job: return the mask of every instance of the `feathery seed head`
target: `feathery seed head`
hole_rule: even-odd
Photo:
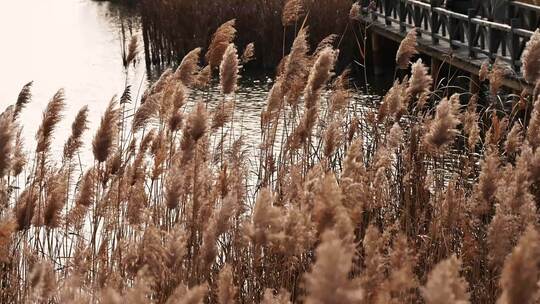
[[[397,66],[401,69],[407,69],[412,57],[416,54],[418,54],[417,47],[417,29],[415,28],[408,32],[406,36],[402,41],[397,52],[396,57],[396,62]]]
[[[214,67],[218,67],[220,64],[227,48],[228,48],[230,43],[234,40],[236,34],[235,23],[235,18],[226,22],[219,27],[214,34],[211,42],[207,52],[205,56],[207,61],[210,66]]]
[[[236,90],[238,75],[238,60],[237,51],[235,45],[231,43],[228,46],[223,56],[220,67],[220,75],[221,93],[227,95],[235,92]]]
[[[534,85],[540,78],[540,29],[536,29],[536,30],[530,39],[527,43],[524,51],[522,56],[523,68],[523,75],[526,81]]]
[[[282,25],[284,26],[288,26],[295,23],[296,22],[302,17],[304,13],[304,9],[302,4],[302,0],[286,0],[282,13]]]
[[[116,97],[113,97],[110,102],[102,117],[100,125],[94,137],[92,144],[94,158],[99,162],[105,162],[112,153],[115,148],[119,118],[119,109],[117,105]]]
[[[43,116],[42,122],[40,126],[36,135],[37,145],[36,152],[47,152],[49,151],[52,138],[52,134],[56,126],[62,117],[61,112],[65,109],[65,104],[64,91],[61,89],[56,93],[48,104]]]

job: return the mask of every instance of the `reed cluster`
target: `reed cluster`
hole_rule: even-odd
[[[91,143],[94,162],[90,167],[80,168],[76,157],[85,146],[80,137],[87,131],[87,106],[77,114],[61,160],[53,157],[50,143],[65,104],[62,90],[53,96],[45,110],[33,153],[28,153],[21,141],[19,114],[31,100],[31,83],[23,88],[16,103],[0,114],[0,302],[5,303],[469,303],[533,303],[538,297],[539,264],[538,205],[540,201],[540,141],[537,130],[540,119],[540,97],[523,94],[523,107],[507,114],[477,105],[477,97],[440,95],[421,59],[412,64],[411,76],[397,80],[380,103],[373,107],[354,104],[347,71],[337,74],[334,68],[338,51],[327,40],[312,52],[307,41],[310,29],[301,26],[269,94],[266,107],[261,114],[261,144],[254,155],[247,155],[240,121],[234,115],[235,105],[244,101],[235,95],[241,65],[252,57],[251,46],[241,57],[234,42],[234,21],[218,28],[202,66],[202,49],[191,50],[175,71],[167,69],[139,100],[131,100],[129,86],[120,99],[111,98]],[[188,101],[194,90],[207,90],[216,83],[211,76],[218,69],[222,101],[212,110],[204,100]],[[396,60],[400,66],[409,66],[416,50],[410,35]],[[293,9],[282,16],[288,22],[303,15],[291,0]]]
[[[142,18],[142,26],[147,58],[148,63],[168,65],[174,63],[192,49],[209,44],[212,37],[212,30],[228,20],[236,19],[236,27],[239,33],[237,41],[240,48],[251,42],[255,42],[256,50],[256,62],[259,67],[274,68],[284,54],[284,43],[290,44],[303,23],[304,17],[308,16],[307,22],[311,29],[312,43],[316,43],[332,33],[344,31],[351,3],[347,1],[333,0],[273,0],[269,1],[257,0],[248,1],[240,0],[140,0],[138,5]],[[353,37],[342,42],[344,51],[346,45],[353,47]],[[221,57],[210,62],[214,65],[216,60],[220,62]]]

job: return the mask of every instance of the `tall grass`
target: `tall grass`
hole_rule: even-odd
[[[167,70],[146,92],[141,100],[132,100],[128,89],[121,98],[110,100],[92,142],[93,165],[79,170],[76,159],[84,145],[80,138],[86,130],[88,108],[83,107],[76,117],[60,161],[52,155],[50,143],[65,103],[62,90],[53,96],[44,112],[34,154],[26,155],[21,139],[18,115],[31,100],[31,83],[24,87],[16,103],[0,115],[0,303],[273,303],[495,303],[532,303],[538,294],[538,222],[540,141],[537,126],[540,120],[540,97],[523,94],[522,106],[510,115],[479,106],[473,97],[466,108],[460,105],[461,95],[439,96],[421,59],[412,65],[412,76],[397,81],[377,107],[353,107],[347,72],[335,76],[334,67],[338,51],[326,43],[313,53],[307,45],[309,29],[301,27],[268,96],[267,106],[261,115],[261,144],[249,163],[238,117],[234,116],[235,104],[244,101],[235,94],[241,60],[230,37],[231,23],[219,28],[214,37],[227,37],[209,49],[209,58],[222,57],[219,67],[222,102],[212,111],[203,100],[188,104],[188,98],[194,89],[210,90],[212,68],[199,66],[201,49],[188,53],[176,71]],[[407,63],[398,55],[398,63],[409,65],[416,44],[407,41]],[[133,61],[137,47],[131,47],[126,57]]]
[[[227,20],[236,19],[236,27],[239,32],[237,42],[238,48],[242,50],[248,43],[255,42],[257,65],[273,69],[284,55],[284,43],[289,44],[294,39],[295,33],[300,29],[304,16],[309,15],[308,22],[312,39],[311,43],[316,43],[331,34],[338,34],[344,31],[347,23],[347,17],[350,7],[350,2],[338,0],[309,0],[295,1],[273,0],[269,1],[255,0],[250,1],[238,0],[220,0],[216,1],[204,0],[175,0],[171,1],[141,0],[139,6],[142,17],[143,33],[146,48],[147,62],[155,64],[168,64],[173,63],[194,48],[207,45],[211,39],[212,31]],[[351,46],[352,39],[346,39],[343,44]],[[342,48],[348,54],[349,48]],[[285,6],[285,14],[281,13]]]

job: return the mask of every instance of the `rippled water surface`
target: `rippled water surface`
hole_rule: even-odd
[[[115,6],[108,3],[86,0],[18,0],[16,1],[0,1],[0,35],[2,42],[0,49],[0,105],[1,111],[10,104],[14,103],[22,86],[29,81],[34,81],[32,102],[23,112],[21,116],[28,150],[34,149],[34,136],[41,120],[42,113],[47,103],[58,89],[65,88],[67,108],[60,126],[55,133],[53,149],[58,153],[70,133],[70,125],[78,110],[85,105],[89,105],[91,126],[85,137],[85,148],[82,154],[83,163],[91,161],[90,145],[92,136],[98,126],[101,115],[111,97],[115,94],[121,94],[125,85],[126,77],[122,62],[122,46],[121,23],[129,30],[137,35],[137,15],[126,8]],[[260,139],[260,114],[264,106],[267,93],[272,84],[271,80],[266,76],[250,77],[244,75],[239,85],[234,123],[243,125],[240,132],[245,136],[248,145],[255,149]],[[141,94],[148,84],[144,61],[144,56],[140,55],[138,64],[129,70],[128,81],[132,86],[132,93],[135,97]],[[222,99],[216,87],[208,94],[193,93],[192,100],[202,98],[209,102],[211,108]]]
[[[121,30],[119,13],[130,15],[126,9],[113,6],[107,3],[84,0],[19,0],[15,1],[0,1],[0,38],[2,42],[0,49],[0,107],[2,111],[8,105],[14,103],[22,86],[29,81],[34,81],[32,102],[22,114],[25,136],[30,145],[40,122],[42,113],[47,103],[58,89],[65,88],[67,108],[63,119],[56,133],[54,143],[58,146],[68,137],[71,122],[78,110],[85,105],[89,105],[92,128],[87,134],[87,144],[102,112],[113,95],[122,92],[125,80],[121,54]],[[144,63],[140,62],[137,68],[130,70],[130,82],[145,85]]]

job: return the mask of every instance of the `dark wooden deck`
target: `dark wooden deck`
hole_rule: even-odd
[[[430,3],[414,0],[365,0],[361,2],[363,9],[362,20],[369,29],[375,33],[397,42],[401,41],[410,30],[417,29],[418,35],[419,51],[434,58],[452,65],[473,75],[478,75],[480,67],[486,60],[492,62],[497,58],[507,63],[511,70],[504,82],[505,86],[518,90],[533,86],[524,81],[521,74],[521,57],[526,44],[539,24],[540,14],[540,7],[513,1],[507,1],[506,22],[492,22],[489,4],[491,1],[481,0],[464,14],[455,12],[437,5],[434,0]]]

